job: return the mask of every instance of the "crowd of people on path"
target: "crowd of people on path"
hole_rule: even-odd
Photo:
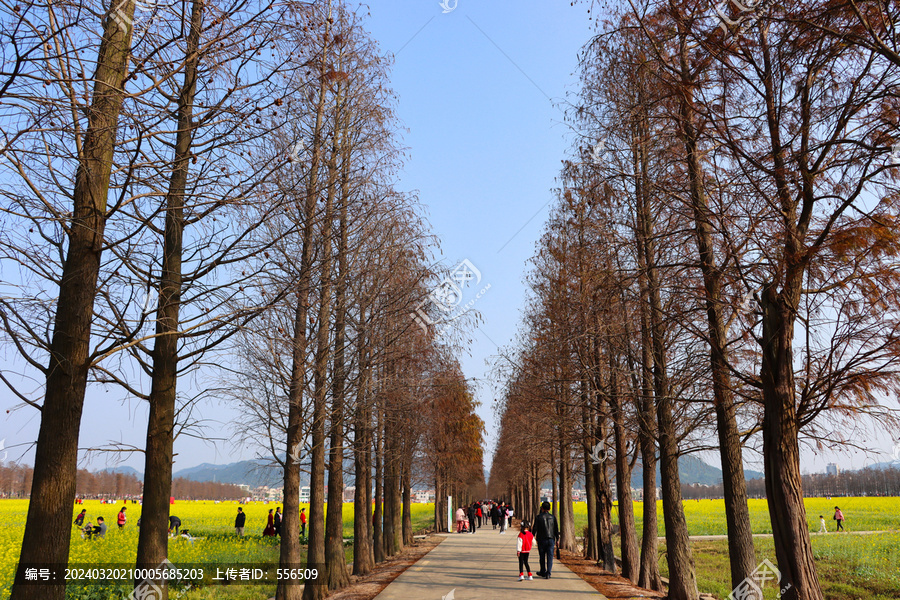
[[[456,533],[474,533],[486,523],[489,516],[493,530],[500,528],[500,534],[505,533],[514,513],[513,507],[505,502],[496,502],[491,500],[477,501],[467,506],[460,506],[455,513]]]
[[[550,512],[551,504],[545,500],[541,505],[540,513],[532,524],[522,520],[516,544],[516,550],[519,563],[519,581],[530,580],[534,578],[529,562],[530,553],[536,547],[539,554],[540,567],[536,574],[540,578],[551,579],[555,550],[560,538],[560,531],[556,517]],[[455,511],[456,533],[474,533],[485,523],[489,515],[493,530],[500,529],[499,534],[505,534],[515,512],[513,506],[507,503],[489,500],[474,502],[467,506],[461,506]]]

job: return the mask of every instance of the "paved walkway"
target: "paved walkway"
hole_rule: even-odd
[[[559,561],[554,560],[553,577],[548,580],[535,577],[533,581],[518,581],[518,560],[516,554],[516,538],[519,531],[511,529],[502,535],[489,527],[483,527],[474,534],[447,534],[442,542],[414,565],[410,567],[380,593],[375,600],[577,600],[584,599],[605,600],[604,596],[596,591]],[[539,571],[539,557],[536,548],[531,552],[529,562],[533,572]]]

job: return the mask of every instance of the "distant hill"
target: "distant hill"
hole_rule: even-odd
[[[248,460],[222,465],[204,463],[197,466],[180,470],[173,473],[173,478],[182,478],[200,482],[213,481],[221,483],[244,484],[254,487],[260,486],[279,487],[283,484],[283,470],[279,467],[270,467],[268,461],[258,459],[256,460]]]
[[[130,475],[135,477],[139,480],[143,481],[143,473],[132,467],[128,466],[121,466],[119,467],[109,468],[98,471],[98,472],[115,473],[113,474],[120,473],[124,475]]]
[[[688,455],[679,458],[679,471],[682,484],[718,485],[722,480],[722,470],[710,465],[695,456]],[[635,465],[632,475],[631,485],[633,489],[643,488],[641,463],[637,462]],[[764,473],[746,469],[744,470],[746,480],[763,479]],[[661,477],[658,463],[656,482],[657,486],[661,486]]]

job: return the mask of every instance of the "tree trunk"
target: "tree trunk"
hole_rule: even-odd
[[[571,454],[561,434],[560,439],[560,517],[559,525],[561,535],[559,545],[562,550],[575,551],[574,509],[572,495],[573,483],[572,479]]]
[[[325,561],[328,591],[341,590],[349,584],[343,540],[343,498],[344,480],[343,475],[344,445],[345,341],[345,279],[347,272],[347,204],[350,195],[349,184],[349,162],[347,138],[346,116],[340,112],[337,119],[340,123],[333,135],[333,148],[328,180],[329,192],[326,202],[323,235],[326,259],[322,268],[322,279],[326,282],[330,279],[331,264],[332,206],[335,193],[339,194],[338,227],[336,245],[337,263],[337,279],[335,287],[335,327],[332,391],[331,429],[328,472],[327,503],[329,509],[326,515],[325,540]],[[344,87],[339,84],[335,102],[339,109],[343,106]],[[322,291],[323,301],[330,288],[326,283]],[[340,190],[333,190],[338,182],[338,169],[340,169]],[[319,322],[320,329],[328,326],[328,319]],[[338,69],[343,62],[339,58]]]
[[[657,460],[656,453],[656,443],[657,431],[653,392],[652,348],[649,311],[650,301],[646,274],[647,266],[644,244],[639,242],[637,248],[639,274],[641,349],[641,399],[636,408],[640,417],[639,439],[642,461],[642,481],[643,499],[641,560],[638,585],[646,589],[662,590],[662,583],[658,565],[658,527],[656,481]],[[647,159],[639,128],[636,127],[634,148],[635,192],[636,203],[642,203],[647,175]]]
[[[763,345],[761,375],[764,408],[763,429],[763,444],[765,471],[765,483],[778,567],[782,575],[781,586],[786,589],[782,597],[786,600],[820,600],[824,598],[813,559],[804,503],[799,458],[799,425],[796,413],[792,346],[794,323],[794,313],[791,307],[795,306],[799,293],[790,288],[778,295],[772,286],[768,286],[762,293],[763,325]],[[784,298],[788,293],[794,298]]]
[[[294,569],[301,567],[301,558],[299,510],[300,463],[292,457],[297,457],[304,442],[302,428],[303,422],[302,403],[306,384],[307,364],[309,300],[312,282],[315,212],[318,196],[318,173],[320,162],[326,92],[324,76],[319,86],[310,162],[304,201],[299,216],[303,224],[294,324],[291,377],[288,398],[288,421],[284,470],[284,487],[282,531],[279,564],[279,568]],[[276,589],[276,600],[298,600],[306,595],[306,586],[301,587],[297,581],[283,579],[278,582]],[[308,523],[309,528],[308,535],[312,533],[312,503]],[[328,50],[326,33],[326,45],[323,51],[323,62],[327,61]],[[323,556],[319,556],[320,560],[316,567],[324,571]],[[313,558],[307,555],[307,565]],[[308,548],[312,547],[308,536]]]
[[[369,365],[365,334],[360,326],[358,337],[360,344],[359,370],[364,380],[359,383],[354,421],[354,476],[356,488],[354,494],[354,546],[353,575],[365,575],[372,571],[374,564],[371,535],[372,525],[370,472],[371,468],[370,444],[371,414],[368,407],[368,381]],[[360,322],[365,322],[364,317]]]
[[[636,583],[638,579],[639,569],[639,556],[633,504],[631,493],[631,469],[627,447],[622,406],[622,402],[617,393],[617,385],[613,383],[612,388],[611,403],[614,420],[615,453],[616,467],[616,485],[618,496],[618,509],[621,544],[622,576]],[[612,378],[615,383],[617,369],[612,371]]]
[[[708,327],[713,388],[722,471],[732,584],[734,590],[755,570],[756,562],[743,467],[740,436],[736,419],[736,413],[728,368],[727,339],[721,308],[722,298],[722,275],[718,267],[712,236],[711,216],[704,186],[705,176],[698,153],[697,142],[698,135],[694,120],[697,113],[694,105],[692,76],[685,49],[681,51],[681,71],[682,75],[680,117],[681,135],[685,148],[700,268],[703,276]],[[682,49],[687,47],[682,40]]]
[[[200,55],[198,51],[205,3],[196,0],[192,5],[191,24],[185,52],[185,78],[178,101],[174,164],[166,200],[164,251],[159,288],[156,329],[152,359],[150,406],[145,453],[145,474],[143,490],[142,523],[139,533],[136,567],[155,569],[167,558],[169,503],[172,493],[172,472],[175,419],[176,413],[181,292],[183,283],[182,268],[185,193],[191,156],[193,133],[192,114]],[[168,598],[167,582],[162,579],[151,582],[160,589],[161,600]],[[147,585],[141,581],[136,581],[136,591]]]
[[[327,186],[320,238],[322,259],[319,273],[320,287],[318,312],[316,320],[317,332],[315,360],[313,375],[314,388],[311,459],[309,531],[307,553],[307,563],[315,568],[324,569],[326,580],[308,581],[304,587],[303,600],[317,600],[325,597],[329,590],[332,579],[339,585],[348,582],[342,541],[342,451],[337,469],[341,480],[341,488],[337,491],[337,515],[331,517],[338,520],[337,530],[332,525],[332,535],[337,535],[340,542],[340,552],[335,552],[334,541],[329,545],[326,540],[325,522],[326,496],[325,481],[327,404],[329,388],[328,374],[331,334],[331,317],[333,278],[333,210],[337,183],[336,178],[337,144],[333,138],[332,144],[333,148],[328,165]]]
[[[404,461],[402,477],[403,484],[402,487],[402,540],[405,547],[413,544],[413,533],[411,519],[411,466],[408,461]]]
[[[383,512],[384,504],[383,500],[384,494],[384,432],[383,419],[381,407],[376,407],[377,421],[375,438],[375,494],[373,524],[373,546],[375,563],[382,563],[385,559],[383,540],[383,527],[384,517]]]
[[[582,394],[583,411],[584,447],[585,485],[588,523],[584,541],[584,557],[595,562],[599,560],[599,554],[597,514],[597,495],[595,477],[595,471],[593,463],[591,443],[597,444],[593,429],[593,423],[589,413],[588,399],[587,394]],[[588,389],[588,383],[582,382],[583,389]]]
[[[98,55],[92,103],[75,182],[72,217],[68,233],[68,246],[61,276],[38,436],[28,512],[16,576],[18,582],[24,582],[25,568],[30,564],[67,565],[72,527],[72,506],[74,502],[79,434],[90,362],[90,336],[106,221],[107,199],[120,113],[124,96],[124,87],[130,54],[134,0],[126,0],[118,5],[111,5],[103,24],[103,35]],[[10,600],[63,600],[66,585],[42,586],[13,584]],[[123,29],[113,17],[114,11],[129,24]]]

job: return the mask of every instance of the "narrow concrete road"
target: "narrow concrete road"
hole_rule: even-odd
[[[518,560],[516,554],[516,538],[519,531],[510,529],[503,536],[489,525],[478,530],[476,534],[448,534],[438,546],[403,573],[377,596],[375,600],[563,600],[588,598],[604,600],[603,596],[558,561],[554,561],[552,578],[548,580],[535,577],[532,581],[518,581]],[[539,559],[536,547],[530,555],[529,563],[534,573],[539,570]]]

